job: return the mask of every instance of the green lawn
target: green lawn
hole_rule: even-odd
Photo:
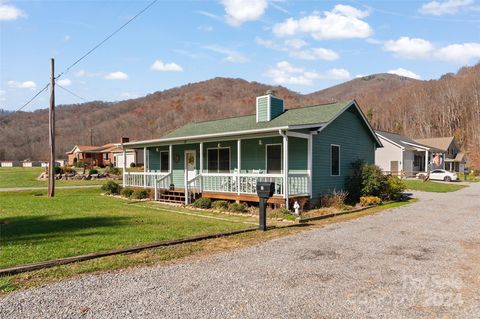
[[[0,268],[42,261],[151,242],[219,232],[236,229],[253,227],[253,225],[235,222],[242,218],[222,215],[225,220],[179,214],[168,210],[177,210],[185,213],[203,214],[198,212],[163,205],[131,204],[127,201],[101,195],[100,189],[68,189],[58,190],[57,195],[51,199],[45,196],[45,191],[0,192],[0,222],[7,222],[0,226]]]
[[[44,170],[44,168],[38,167],[11,167],[13,168],[2,167],[0,170],[0,188],[27,187],[38,187],[47,186],[47,182],[36,180]],[[58,180],[55,184],[59,186],[90,185],[99,185],[104,183],[104,181],[97,180],[93,181],[68,180],[66,181],[62,180]]]
[[[453,192],[461,189],[466,187],[466,186],[453,183],[437,182],[429,181],[425,182],[421,180],[416,180],[406,179],[408,180],[403,180],[408,190],[415,190],[429,192]]]

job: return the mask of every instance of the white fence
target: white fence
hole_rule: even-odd
[[[166,177],[172,175],[168,173],[150,172],[125,172],[124,175],[125,185],[123,186],[140,187],[155,188],[155,184],[157,183],[157,187],[162,188],[166,188],[170,185],[170,181]],[[159,181],[160,181],[162,185],[158,185]]]

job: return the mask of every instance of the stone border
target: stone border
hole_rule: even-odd
[[[182,239],[160,241],[152,243],[124,248],[111,250],[64,258],[42,262],[22,265],[8,268],[0,269],[0,277],[17,274],[25,272],[43,269],[71,263],[83,261],[114,255],[137,252],[148,249],[175,245],[199,241],[216,238],[225,237],[238,234],[257,231],[257,227],[253,228],[248,228],[213,234],[195,236]]]

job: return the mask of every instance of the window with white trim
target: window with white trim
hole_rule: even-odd
[[[230,173],[230,148],[209,148],[207,151],[207,166],[208,172],[213,173]]]
[[[340,146],[338,145],[331,145],[331,175],[334,176],[340,176]]]

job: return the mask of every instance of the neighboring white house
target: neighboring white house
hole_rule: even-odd
[[[428,138],[416,139],[417,142],[432,147],[434,147],[443,151],[445,155],[445,169],[449,171],[463,172],[465,167],[467,160],[465,153],[461,152],[457,142],[456,143],[455,137],[451,136],[450,137]]]
[[[20,167],[22,166],[20,161],[13,160],[15,161],[4,161],[0,162],[0,166],[3,167]]]
[[[143,165],[144,160],[143,155],[143,150],[126,149],[126,168],[130,167],[132,163],[139,165]],[[119,148],[114,151],[113,152],[114,163],[114,167],[118,168],[122,168],[123,166],[123,152],[121,148]]]
[[[42,163],[43,162],[37,161],[33,161],[25,160],[27,161],[23,161],[22,164],[23,167],[40,167]]]
[[[393,133],[380,131],[375,132],[383,144],[383,148],[377,148],[375,155],[375,164],[381,168],[385,173],[400,176],[413,176],[419,172],[425,172],[430,169],[437,168],[445,168],[445,156],[442,150],[421,144],[405,136]]]

